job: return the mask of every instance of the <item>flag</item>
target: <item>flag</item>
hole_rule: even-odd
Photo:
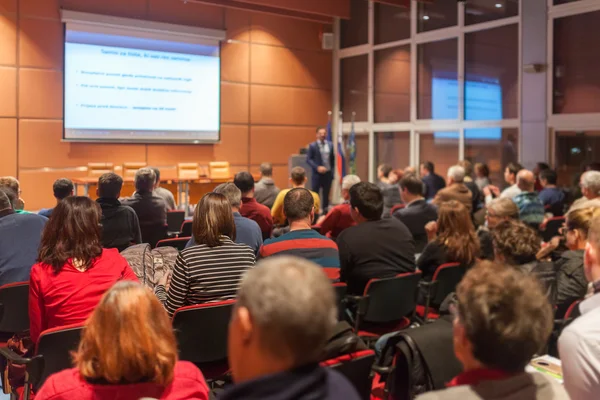
[[[343,177],[345,176],[346,166],[344,150],[343,141],[343,121],[340,115],[339,123],[339,127],[337,137],[337,170],[341,184]]]
[[[326,137],[327,142],[333,142],[332,129],[332,127],[331,118],[329,118],[326,129],[327,132]]]
[[[350,174],[356,174],[356,144],[355,135],[354,118],[353,116],[351,126],[351,130],[347,146],[349,154],[349,164]]]

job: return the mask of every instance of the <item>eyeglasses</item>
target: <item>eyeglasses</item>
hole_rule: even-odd
[[[568,226],[564,225],[560,227],[558,231],[560,235],[566,235],[566,233],[573,230],[574,229],[570,229]]]

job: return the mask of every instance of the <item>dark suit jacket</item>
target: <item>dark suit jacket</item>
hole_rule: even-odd
[[[425,226],[428,222],[436,221],[438,217],[436,207],[428,203],[424,200],[417,200],[407,205],[404,209],[396,210],[393,215],[397,219],[404,223],[411,233],[415,242],[415,253],[422,253],[428,241]]]
[[[422,180],[425,186],[425,190],[424,197],[427,199],[433,199],[436,195],[439,190],[443,189],[446,185],[444,178],[433,173],[426,176],[422,177]]]
[[[313,170],[313,175],[318,174],[317,170],[319,166],[324,166],[329,168],[332,172],[334,168],[335,158],[333,144],[330,140],[328,142],[330,149],[330,156],[328,162],[329,164],[325,163],[328,161],[322,159],[322,156],[317,142],[315,141],[309,145],[307,155],[307,162]]]

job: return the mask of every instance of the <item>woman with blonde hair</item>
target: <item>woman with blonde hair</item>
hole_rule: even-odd
[[[162,305],[152,293],[138,283],[122,281],[116,284],[105,294],[99,304],[85,324],[78,350],[73,355],[75,367],[50,376],[36,395],[37,400],[81,400],[138,399],[144,397],[166,400],[208,400],[208,388],[201,372],[191,363],[178,360],[176,341],[169,318]]]
[[[494,260],[494,250],[492,237],[490,231],[502,222],[512,220],[519,220],[519,209],[515,203],[509,198],[497,198],[487,205],[485,217],[485,226],[480,227],[477,232],[481,248],[481,259]]]
[[[466,267],[473,265],[479,256],[480,246],[468,209],[461,203],[455,200],[451,200],[440,204],[438,211],[438,222],[430,222],[425,226],[429,242],[418,259],[417,266],[422,272],[425,280],[430,281],[439,266],[446,263],[457,262]]]

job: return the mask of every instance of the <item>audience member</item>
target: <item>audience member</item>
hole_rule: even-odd
[[[31,267],[35,263],[41,237],[47,218],[33,214],[24,214],[20,215],[15,213],[12,204],[10,196],[16,197],[15,193],[6,187],[0,187],[0,286],[11,283],[20,282],[29,280]]]
[[[136,172],[134,180],[136,192],[132,196],[121,201],[123,205],[131,207],[134,210],[138,217],[143,241],[153,246],[162,238],[160,234],[162,231],[166,231],[166,212],[167,206],[164,200],[160,197],[153,194],[156,178],[154,171],[150,168],[141,168]]]
[[[415,167],[413,166],[408,166],[404,168],[403,173],[404,176],[409,175],[417,175],[417,171]]]
[[[13,209],[15,213],[19,214],[28,212],[24,211],[25,205],[24,200],[20,198],[21,194],[20,183],[15,177],[9,176],[5,176],[0,178],[0,188],[4,187],[8,188],[14,192],[17,196],[14,196]]]
[[[437,268],[443,264],[456,262],[465,267],[469,267],[475,263],[480,251],[480,245],[467,209],[463,204],[455,200],[441,203],[438,209],[438,217],[437,222],[429,222],[425,228],[427,232],[429,242],[416,262],[417,266],[423,273],[423,279],[427,281],[431,280]]]
[[[491,232],[493,240],[495,255],[495,260],[502,263],[520,267],[525,272],[531,272],[537,264],[537,260],[536,255],[540,249],[541,245],[541,240],[537,233],[532,228],[520,221],[511,219],[498,223]]]
[[[255,265],[254,251],[248,245],[235,243],[236,235],[236,228],[230,203],[224,195],[212,192],[203,196],[196,207],[193,219],[193,235],[196,245],[187,248],[179,253],[172,274],[167,273],[154,289],[158,297],[165,305],[170,316],[179,308],[184,306],[231,299],[235,298],[243,274]],[[165,287],[170,278],[170,285],[167,293]]]
[[[74,195],[74,186],[72,181],[68,179],[64,178],[60,178],[55,181],[53,185],[53,194],[57,202],[58,203],[66,197]],[[46,208],[39,211],[38,214],[49,219],[54,209],[55,208]]]
[[[137,281],[137,277],[124,258],[114,249],[101,249],[100,228],[101,213],[99,205],[87,197],[72,196],[66,198],[57,205],[43,232],[38,257],[38,263],[33,266],[31,272],[29,294],[29,314],[31,338],[34,344],[43,330],[59,326],[83,323],[97,305],[104,293],[116,282],[123,279]]]
[[[118,282],[103,297],[85,324],[78,350],[74,354],[74,368],[65,370],[50,376],[35,397],[39,400],[69,400],[130,399],[151,398],[165,400],[209,400],[209,390],[202,374],[192,363],[178,360],[177,344],[169,317],[156,297],[141,285],[131,282]]]
[[[303,188],[295,188],[286,192],[283,206],[285,218],[289,221],[290,231],[276,238],[269,239],[265,241],[260,251],[260,258],[264,258],[279,255],[291,255],[307,259],[325,268],[333,268],[337,270],[331,275],[334,279],[339,273],[340,260],[337,246],[334,241],[320,234],[311,228],[314,217],[314,197],[311,192]]]
[[[378,181],[377,185],[382,192],[384,204],[382,217],[387,218],[391,217],[391,211],[394,206],[403,202],[400,197],[399,186],[391,181],[389,176],[393,174],[393,168],[387,164],[383,164],[378,167],[377,172],[379,181]]]
[[[476,163],[474,167],[475,175],[475,182],[481,192],[486,187],[491,184],[489,177],[490,172],[487,164],[483,163]]]
[[[553,216],[562,216],[564,213],[566,198],[565,192],[561,189],[557,187],[557,174],[554,170],[548,169],[540,172],[539,178],[542,189],[539,193],[539,198],[547,211],[553,214]]]
[[[160,171],[157,167],[152,167],[153,172],[154,172],[156,177],[155,184],[153,190],[153,195],[162,198],[166,205],[166,211],[176,210],[177,208],[175,199],[173,193],[169,190],[160,186]]]
[[[413,272],[415,268],[415,248],[414,241],[410,232],[406,226],[396,218],[382,219],[383,197],[378,187],[373,183],[361,182],[350,188],[350,201],[352,216],[358,225],[347,229],[338,236],[337,241],[340,252],[340,280],[348,284],[348,293],[356,295],[362,295],[369,280],[375,278],[388,278],[404,272]]]
[[[229,363],[235,385],[225,390],[219,400],[270,399],[285,400],[308,399],[358,400],[359,396],[349,382],[334,369],[319,367],[319,362],[325,349],[325,345],[332,334],[336,318],[335,296],[331,284],[320,270],[310,262],[292,257],[279,257],[259,262],[257,267],[246,274],[241,285],[229,327]]]
[[[271,215],[271,210],[267,207],[257,202],[254,196],[254,191],[255,189],[253,176],[248,172],[238,172],[234,178],[234,184],[240,189],[242,197],[241,215],[254,221],[258,224],[261,230],[263,240],[268,239],[271,235],[273,228],[273,219]]]
[[[120,252],[133,244],[138,244],[142,243],[142,239],[138,217],[135,211],[129,206],[122,205],[119,199],[123,183],[123,179],[115,173],[110,172],[104,174],[99,177],[96,192],[98,198],[96,201],[100,205],[102,214],[101,222],[102,238],[102,247],[107,248],[117,248]]]
[[[566,245],[569,250],[562,253],[560,257],[555,263],[557,274],[557,316],[562,317],[570,305],[575,301],[583,298],[587,291],[587,287],[588,283],[585,276],[584,267],[584,254],[587,243],[588,234],[592,221],[595,217],[600,215],[600,208],[588,208],[574,210],[567,214],[564,227],[562,232],[566,240]]]
[[[540,192],[543,188],[540,177],[541,172],[551,169],[549,165],[547,163],[543,162],[538,162],[533,169],[533,173],[535,177],[535,191]]]
[[[216,187],[214,192],[224,195],[231,205],[235,227],[235,243],[241,244],[245,244],[253,250],[255,255],[258,255],[258,252],[263,243],[262,234],[260,228],[256,222],[248,218],[243,217],[239,212],[242,201],[242,195],[240,190],[234,183],[225,183]],[[190,247],[196,244],[193,236],[186,245],[186,248]]]
[[[254,196],[257,202],[271,209],[280,190],[276,185],[272,177],[273,173],[273,168],[271,163],[265,162],[260,165],[261,179],[256,183],[255,188]]]
[[[471,162],[467,160],[461,160],[457,165],[461,166],[465,170],[464,183],[467,188],[468,188],[472,195],[472,211],[473,213],[480,209],[480,206],[482,202],[482,195],[478,185],[474,182],[472,177],[473,173],[473,166]]]
[[[454,324],[454,350],[457,358],[463,366],[464,372],[453,379],[444,390],[427,393],[417,398],[421,400],[442,400],[446,399],[475,400],[487,399],[504,400],[530,399],[545,400],[568,400],[568,396],[560,384],[552,378],[540,373],[525,373],[525,368],[533,357],[543,351],[552,330],[553,322],[551,306],[543,295],[537,282],[511,267],[485,262],[468,272],[457,288],[458,301]]]
[[[425,161],[420,166],[420,173],[421,179],[425,186],[424,195],[426,199],[430,200],[434,198],[439,190],[443,189],[446,185],[446,181],[440,176],[434,173],[435,167],[433,163],[429,161]]]
[[[436,207],[426,202],[423,196],[423,182],[414,175],[407,175],[400,181],[401,197],[406,206],[402,209],[396,210],[392,216],[399,219],[408,229],[412,234],[415,244],[415,249],[416,253],[421,253],[427,244],[428,240],[425,225],[432,221],[436,221],[438,217]]]
[[[355,175],[347,175],[342,179],[341,194],[344,201],[343,203],[332,208],[326,216],[322,216],[317,222],[320,227],[320,233],[329,237],[335,240],[343,230],[356,224],[351,214],[351,208],[349,202],[350,197],[349,192],[351,187],[360,182],[360,178]]]
[[[497,198],[487,205],[486,210],[486,225],[479,228],[477,232],[481,247],[481,258],[488,260],[493,261],[495,257],[492,237],[490,231],[494,229],[500,222],[510,220],[519,220],[519,210],[515,203],[510,198]]]
[[[517,184],[517,173],[524,168],[521,165],[517,163],[510,162],[505,168],[504,177],[505,181],[509,186],[500,193],[499,187],[490,184],[482,190],[485,197],[486,204],[488,204],[492,201],[494,197],[513,198],[521,192]]]
[[[473,209],[472,194],[468,187],[464,183],[465,171],[463,167],[457,165],[449,168],[447,178],[447,187],[439,191],[432,202],[439,207],[442,203],[455,200],[463,204],[471,214]]]
[[[523,169],[517,174],[517,183],[518,187],[522,192],[515,196],[514,195],[513,200],[519,209],[520,220],[529,225],[537,229],[544,219],[544,206],[537,193],[534,188],[535,184],[535,179],[534,174],[530,171]]]
[[[574,202],[569,210],[570,211],[581,208],[600,207],[600,171],[590,170],[592,171],[587,171],[582,174],[580,180],[580,187],[583,195],[584,196]]]
[[[596,217],[592,220],[588,234],[588,243],[585,248],[584,263],[584,271],[587,280],[590,284],[593,294],[579,305],[580,316],[564,329],[559,339],[558,344],[562,367],[564,386],[572,400],[584,400],[595,399],[600,396],[600,337],[598,331],[600,324],[600,217]]]
[[[307,180],[304,168],[300,167],[294,167],[291,172],[290,182],[293,188],[281,190],[277,196],[271,211],[274,224],[279,225],[284,225],[286,221],[284,213],[284,199],[288,192],[296,188],[304,188]],[[318,215],[320,211],[320,202],[319,195],[313,191],[309,191],[314,199],[314,211],[315,215]]]

